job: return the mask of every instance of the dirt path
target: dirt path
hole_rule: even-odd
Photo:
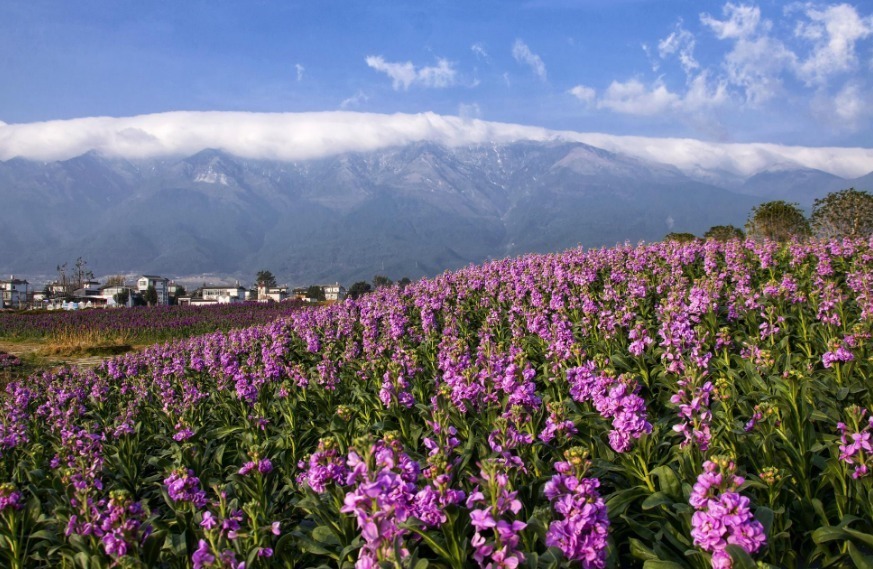
[[[41,366],[52,368],[65,365],[76,365],[86,367],[91,367],[112,356],[100,355],[95,356],[89,355],[53,355],[44,353],[45,344],[40,342],[11,342],[0,339],[0,350],[34,362]]]

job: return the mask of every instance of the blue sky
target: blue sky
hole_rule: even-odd
[[[817,146],[873,146],[873,2],[725,2],[664,0],[398,1],[366,2],[301,1],[63,1],[5,0],[0,9],[0,122],[19,123],[98,116],[118,117],[172,111],[302,112],[342,110],[375,113],[438,113],[566,130],[626,135],[687,137],[722,142],[764,142]]]

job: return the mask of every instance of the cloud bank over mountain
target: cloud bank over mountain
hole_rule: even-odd
[[[716,143],[691,139],[639,137],[549,130],[544,128],[425,113],[415,114],[381,114],[348,112],[282,113],[218,112],[188,112],[181,111],[128,117],[95,117],[21,124],[0,123],[0,160],[5,161],[16,157],[39,161],[65,160],[93,151],[105,155],[132,159],[190,155],[208,148],[218,149],[243,158],[290,161],[320,158],[350,152],[366,152],[426,141],[452,147],[491,143],[500,144],[526,140],[533,141],[560,140],[585,143],[611,151],[674,166],[692,175],[707,171],[728,173],[745,177],[773,168],[813,168],[848,178],[861,176],[873,170],[873,148],[806,147],[759,143]]]

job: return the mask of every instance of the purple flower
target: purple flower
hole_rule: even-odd
[[[546,535],[546,546],[559,548],[567,559],[581,562],[581,567],[601,569],[605,567],[609,522],[606,506],[597,489],[600,483],[596,478],[583,478],[585,469],[584,452],[577,448],[569,450],[565,455],[574,463],[568,462],[556,463],[555,467],[558,472],[546,485],[544,491],[547,498],[561,518],[551,522]]]
[[[762,524],[756,520],[751,512],[751,500],[734,491],[744,482],[743,478],[735,475],[735,464],[728,459],[719,458],[704,463],[704,472],[699,475],[688,502],[697,510],[693,515],[691,535],[696,546],[713,554],[711,562],[713,567],[730,567],[730,557],[725,550],[728,544],[734,544],[743,548],[748,554],[754,554],[766,545],[766,538]]]
[[[169,477],[164,480],[169,497],[176,502],[187,502],[192,504],[198,509],[204,508],[208,501],[205,493],[200,487],[200,480],[196,476],[193,470],[187,469],[178,469],[173,471]]]
[[[206,540],[200,539],[198,543],[198,548],[192,555],[193,569],[201,569],[212,565],[215,561],[215,556],[212,554],[210,546]]]

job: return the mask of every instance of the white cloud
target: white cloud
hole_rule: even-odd
[[[830,76],[856,69],[858,62],[855,47],[857,42],[873,34],[873,17],[862,18],[853,6],[846,4],[827,6],[823,11],[809,5],[804,12],[810,21],[798,23],[795,32],[796,36],[813,42],[813,48],[808,57],[798,64],[798,75],[808,84],[824,84]]]
[[[358,90],[354,95],[343,100],[340,104],[340,109],[345,109],[357,107],[363,103],[368,101],[369,97],[362,91]]]
[[[625,82],[613,81],[606,90],[603,95],[597,102],[598,108],[605,108],[617,113],[641,116],[647,116],[664,113],[673,110],[681,104],[681,97],[669,91],[663,83],[657,82],[650,88],[635,78]]]
[[[760,10],[757,6],[739,5],[728,2],[723,6],[723,12],[726,17],[726,20],[718,20],[706,13],[701,14],[700,18],[702,23],[711,28],[718,39],[745,39],[757,34],[759,27],[762,23]],[[765,21],[763,26],[768,29],[771,25]]]
[[[718,39],[734,41],[733,49],[725,56],[723,64],[728,82],[743,89],[746,102],[753,106],[758,106],[774,98],[782,92],[782,74],[796,65],[796,55],[780,41],[769,34],[772,24],[767,20],[762,20],[760,10],[757,6],[739,5],[727,2],[723,8],[726,20],[719,20],[705,13],[700,16],[701,22],[712,30]]]
[[[438,58],[436,66],[415,67],[412,62],[395,63],[385,61],[382,56],[368,56],[365,60],[368,66],[389,76],[392,80],[392,87],[396,90],[402,89],[407,90],[411,85],[416,84],[426,87],[435,88],[444,88],[455,84],[456,72],[451,62],[445,59]]]
[[[483,43],[482,42],[478,42],[471,45],[471,50],[477,58],[486,62],[490,62],[490,57]]]
[[[690,32],[682,27],[681,21],[669,36],[659,42],[658,47],[659,56],[663,59],[674,54],[678,56],[681,65],[686,74],[689,75],[700,66],[694,56],[694,51],[696,43],[694,35]]]
[[[582,85],[577,85],[570,89],[568,92],[574,96],[580,101],[590,106],[596,101],[596,89]]]
[[[477,119],[481,118],[482,114],[481,108],[478,103],[469,103],[471,104],[460,103],[458,107],[458,116],[464,119]]]
[[[299,63],[295,64],[295,65],[297,80],[298,82],[302,80],[305,71],[305,67]]]
[[[547,74],[546,67],[543,61],[537,54],[533,53],[527,45],[522,40],[517,39],[513,45],[512,54],[516,61],[522,64],[528,65],[537,76],[543,81],[547,81]]]
[[[537,127],[483,121],[478,119],[436,115],[432,113],[388,115],[337,111],[316,113],[174,112],[121,118],[97,117],[23,124],[0,124],[0,161],[18,157],[36,160],[64,160],[95,150],[103,154],[133,159],[166,156],[187,156],[207,148],[216,148],[242,157],[254,159],[305,160],[354,151],[363,152],[421,141],[431,141],[449,146],[491,143],[506,143],[521,140],[562,140],[577,141],[645,159],[673,165],[693,175],[703,170],[721,170],[748,176],[777,163],[792,163],[855,178],[869,172],[873,163],[873,148],[826,148],[794,147],[771,144],[724,144],[685,139],[634,137],[549,130]]]

